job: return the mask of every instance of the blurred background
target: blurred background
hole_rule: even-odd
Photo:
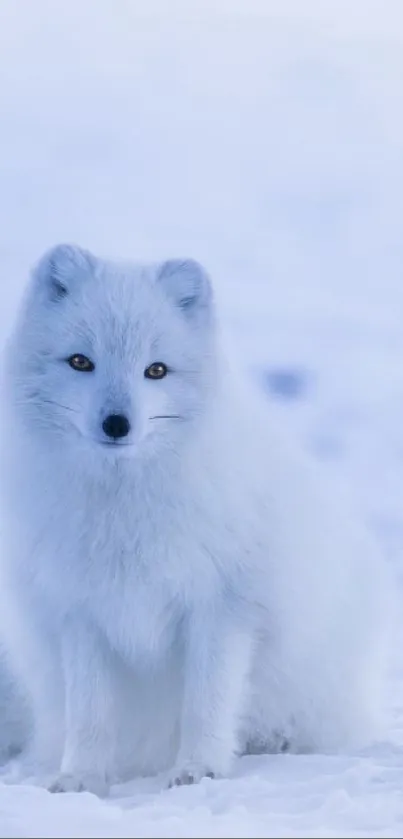
[[[187,255],[203,260],[213,278],[223,321],[233,331],[245,367],[267,391],[268,402],[329,468],[347,475],[363,513],[380,535],[390,558],[398,559],[403,546],[403,2],[395,0],[82,0],[0,0],[0,337],[5,338],[31,263],[51,244],[72,240],[105,256],[150,259]]]

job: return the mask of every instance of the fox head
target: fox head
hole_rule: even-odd
[[[13,384],[13,401],[24,423],[37,431],[60,439],[60,444],[95,450],[110,458],[158,453],[165,447],[178,447],[188,431],[202,416],[214,391],[215,375],[215,337],[214,310],[210,280],[201,265],[192,260],[170,260],[160,264],[121,264],[103,260],[75,246],[59,245],[45,254],[34,269],[8,353],[8,364]]]

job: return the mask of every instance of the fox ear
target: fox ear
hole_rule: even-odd
[[[68,295],[72,284],[79,277],[92,272],[95,260],[91,254],[75,245],[67,244],[60,244],[47,251],[41,258],[34,269],[33,275],[36,282],[47,289],[48,295],[52,300],[57,301]]]
[[[172,259],[163,263],[159,270],[158,277],[167,295],[188,319],[196,319],[203,315],[208,317],[212,309],[212,289],[210,280],[206,271],[197,261],[190,259]]]

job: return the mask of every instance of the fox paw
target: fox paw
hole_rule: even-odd
[[[59,773],[51,782],[48,786],[49,792],[54,793],[83,792],[89,792],[101,798],[107,797],[109,790],[109,784],[103,775],[94,774],[81,774]]]
[[[173,768],[167,785],[169,789],[176,786],[191,785],[199,782],[205,777],[212,779],[216,778],[219,775],[209,767],[196,763],[189,763]]]

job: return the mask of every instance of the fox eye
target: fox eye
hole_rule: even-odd
[[[92,372],[95,368],[95,366],[91,360],[87,357],[81,354],[75,354],[67,359],[67,361],[71,368],[77,371],[82,372]]]
[[[160,362],[155,362],[148,367],[144,372],[144,376],[147,378],[156,380],[157,379],[161,379],[165,377],[168,372],[168,368],[164,363]]]

